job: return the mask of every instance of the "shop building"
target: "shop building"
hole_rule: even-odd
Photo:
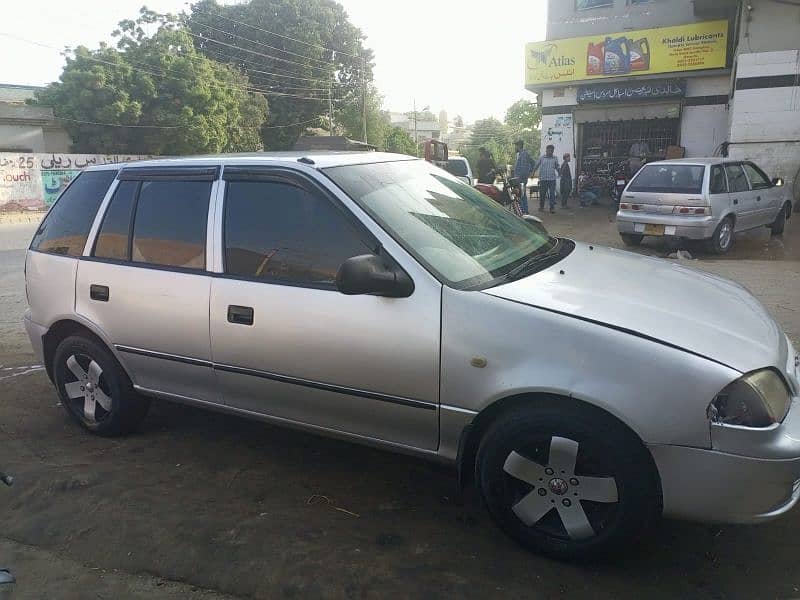
[[[557,157],[567,152],[576,157],[576,171],[610,170],[635,155],[644,155],[650,161],[675,156],[708,156],[725,152],[757,161],[773,176],[782,177],[791,185],[800,164],[800,0],[564,0],[549,0],[546,41],[526,45],[526,88],[538,93],[542,111],[542,152],[549,143],[555,146]]]

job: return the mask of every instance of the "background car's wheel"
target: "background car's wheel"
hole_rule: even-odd
[[[565,400],[507,414],[491,426],[480,443],[476,464],[476,475],[482,495],[494,520],[508,534],[526,547],[559,559],[589,559],[612,552],[634,540],[661,514],[661,497],[657,474],[650,454],[638,438],[620,423],[598,409],[573,405]]]
[[[101,344],[88,337],[77,335],[64,338],[57,347],[53,359],[54,381],[62,403],[70,415],[88,430],[99,435],[110,436],[119,435],[133,431],[141,422],[149,409],[149,401],[135,392],[127,375],[110,352]]]
[[[773,235],[779,235],[784,232],[786,220],[789,208],[788,202],[787,204],[782,205],[781,209],[773,222],[769,227]]]
[[[707,241],[707,245],[710,251],[716,254],[724,254],[728,252],[733,245],[734,239],[734,223],[732,218],[727,217],[718,225],[712,237]]]
[[[636,246],[640,245],[642,241],[644,236],[640,234],[620,233],[620,236],[623,242],[627,246]]]

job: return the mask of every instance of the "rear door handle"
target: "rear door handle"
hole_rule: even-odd
[[[253,325],[254,321],[254,311],[252,307],[233,305],[228,305],[227,321],[234,324]]]
[[[109,287],[104,285],[92,284],[90,286],[90,298],[97,301],[108,302],[110,295]]]
[[[761,196],[757,196],[756,199],[756,200],[760,202],[761,200]]]
[[[733,199],[733,204],[736,205],[738,204],[738,199]]]

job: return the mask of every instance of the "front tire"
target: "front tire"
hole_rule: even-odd
[[[708,249],[715,254],[722,255],[730,251],[734,242],[734,221],[729,216],[719,223],[713,235],[707,242]]]
[[[103,436],[116,436],[128,433],[136,429],[147,414],[150,401],[135,392],[127,375],[111,353],[99,342],[87,336],[75,335],[66,338],[59,343],[54,354],[53,363],[54,382],[62,403],[69,415],[90,432]]]
[[[640,245],[642,241],[644,236],[640,234],[620,233],[620,236],[623,242],[627,246],[636,246]]]
[[[661,513],[661,497],[657,474],[649,452],[635,435],[610,416],[594,408],[573,405],[564,400],[507,414],[491,426],[480,443],[476,464],[476,474],[482,495],[494,520],[507,534],[527,548],[558,559],[581,560],[596,558],[628,546],[648,528]]]

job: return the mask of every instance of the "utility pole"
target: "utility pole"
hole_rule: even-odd
[[[334,135],[333,131],[334,127],[333,115],[332,92],[331,84],[329,82],[329,135],[332,136]]]
[[[362,135],[364,143],[368,143],[367,134],[367,95],[366,58],[362,56],[362,115],[363,133]]]
[[[413,112],[414,132],[415,154],[418,158],[418,146],[417,123],[417,115],[415,97],[413,100]]]

